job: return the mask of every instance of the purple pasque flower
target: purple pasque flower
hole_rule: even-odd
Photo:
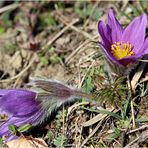
[[[11,123],[12,124],[18,127],[22,125],[27,124],[35,125],[40,119],[43,115],[43,111],[41,107],[40,101],[36,100],[37,94],[34,92],[28,90],[18,89],[0,89],[0,120],[1,118],[0,127],[0,137],[5,136],[7,142],[8,141],[14,138],[16,138],[8,131],[8,127]]]
[[[63,84],[60,82],[55,80],[51,80],[40,78],[33,78],[32,82],[31,82],[27,85],[29,89],[0,89],[0,137],[4,136],[6,139],[6,141],[10,141],[12,139],[17,138],[9,132],[8,127],[11,123],[12,124],[18,127],[19,127],[25,124],[30,124],[34,126],[42,123],[48,117],[50,117],[51,113],[63,104],[67,102],[70,102],[81,97],[90,98],[91,96],[80,91]]]
[[[105,24],[101,21],[98,22],[98,31],[101,37],[101,41],[100,43],[103,51],[108,61],[114,64],[123,68],[127,67],[130,64],[136,61],[136,59],[141,58],[144,54],[148,54],[148,38],[145,39],[145,33],[147,21],[147,18],[145,14],[144,13],[140,16],[135,18],[126,28],[122,28],[122,27],[118,21],[114,16],[112,9],[110,9],[108,13],[107,24]]]

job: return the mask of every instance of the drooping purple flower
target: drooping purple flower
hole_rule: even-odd
[[[11,123],[12,124],[18,127],[25,124],[29,124],[33,125],[38,122],[43,115],[43,110],[41,109],[41,105],[39,101],[37,99],[36,101],[37,94],[33,92],[28,90],[18,89],[8,89],[4,90],[0,90],[0,115],[2,122],[1,120],[0,127],[0,136],[5,136],[8,142],[10,140],[15,137],[8,131],[8,127]]]
[[[19,127],[25,124],[30,124],[34,126],[42,123],[46,118],[47,117],[49,117],[54,110],[66,102],[68,102],[73,100],[78,99],[81,97],[89,98],[92,97],[88,95],[75,89],[63,84],[58,81],[49,80],[41,78],[34,78],[32,82],[28,84],[29,89],[0,89],[0,137],[5,136],[7,142],[8,141],[17,137],[13,135],[9,132],[8,127],[11,123],[12,124],[16,126]]]
[[[114,16],[112,9],[110,9],[108,13],[107,24],[103,24],[105,23],[101,21],[98,22],[98,31],[100,35],[101,39],[100,45],[101,45],[103,52],[105,55],[108,61],[111,63],[126,69],[129,65],[130,64],[136,61],[136,59],[141,58],[143,55],[148,54],[148,38],[145,39],[145,34],[147,19],[146,15],[144,13],[140,16],[135,18],[126,28],[122,28],[122,27],[118,21]]]

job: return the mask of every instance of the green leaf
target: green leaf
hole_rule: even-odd
[[[148,122],[148,118],[140,118],[135,120],[137,121],[135,122],[139,122],[137,123],[142,122]]]
[[[101,138],[98,144],[98,147],[101,148],[106,148],[107,147],[103,141],[102,140]]]
[[[54,18],[49,14],[48,13],[47,21],[46,19],[47,25],[56,25],[56,22]]]
[[[3,147],[4,142],[2,138],[0,138],[0,147]]]
[[[92,91],[93,87],[92,86],[92,79],[90,75],[85,81],[85,88],[86,92],[88,92]]]
[[[40,57],[40,60],[44,65],[48,65],[48,60],[44,57]]]
[[[0,34],[4,33],[5,29],[2,27],[0,27]]]
[[[112,133],[109,134],[103,139],[108,142],[112,142],[112,141],[120,136],[120,130],[116,128],[114,128]]]
[[[21,133],[26,131],[31,128],[31,125],[30,124],[26,124],[24,125],[23,125],[17,129],[19,130],[17,131],[21,132]]]
[[[62,142],[64,144],[66,142],[67,138],[63,135],[62,136],[56,137],[53,141],[54,145],[58,147],[61,147]],[[62,146],[63,146],[63,145],[62,144]]]
[[[145,0],[141,1],[143,0],[139,1],[140,5],[141,6],[143,11],[145,11],[146,15],[148,11],[148,9],[147,11],[148,5],[147,1],[143,1]]]
[[[131,121],[132,120],[127,118],[126,120],[119,120],[116,122],[117,126],[118,127],[127,129],[128,128],[129,128]]]
[[[138,7],[132,6],[134,5],[129,4],[130,8],[131,8],[135,15],[135,16],[139,16],[142,12],[141,11]]]
[[[126,117],[128,112],[129,106],[130,105],[129,102],[130,99],[126,100],[123,100],[122,102],[123,106],[122,104],[123,107],[121,107],[121,114],[123,121]]]
[[[5,24],[5,27],[11,27],[12,26],[12,22],[10,18],[10,11],[8,11],[2,14],[2,20],[4,26]]]
[[[59,62],[59,57],[56,55],[51,55],[49,59],[53,65],[54,64],[55,64]]]
[[[55,134],[51,131],[50,130],[47,134],[47,135],[49,139],[53,139],[54,135]]]
[[[97,9],[95,9],[92,16],[92,19],[97,20],[101,17],[103,13],[101,13],[103,12]]]
[[[12,124],[11,124],[7,126],[9,127],[8,128],[10,132],[14,135],[16,135],[17,131],[16,127]]]

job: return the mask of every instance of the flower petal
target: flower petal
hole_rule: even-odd
[[[44,121],[42,118],[44,114],[45,114],[43,109],[41,108],[40,104],[41,103],[36,100],[36,93],[35,93],[31,91],[20,89],[9,89],[7,90],[0,90],[0,96],[1,94],[0,100],[1,104],[0,105],[0,115],[4,115],[8,118],[5,120],[1,121],[0,128],[0,136],[7,136],[6,141],[7,141],[11,140],[18,137],[13,135],[9,132],[8,128],[8,125],[12,124],[18,127],[27,123],[32,125],[36,125]]]
[[[13,117],[13,116],[8,119],[10,120],[8,120],[1,125],[0,126],[0,136],[3,137],[1,136],[5,136],[7,137],[6,142],[7,142],[13,139],[18,138],[17,136],[11,134],[9,130],[8,131],[8,127],[11,123],[12,124],[18,127],[19,127],[26,124],[30,124],[34,126],[35,125],[41,122],[40,121],[40,120],[43,115],[44,114],[42,110],[40,111],[38,111],[34,113],[33,112],[31,116],[20,118],[22,117]]]
[[[144,55],[140,54],[135,54],[137,55],[133,55],[128,57],[123,58],[119,60],[120,64],[123,64],[121,65],[126,66],[131,63],[136,61],[137,59],[142,57]]]
[[[0,102],[1,100],[0,108],[5,111],[12,115],[17,116],[27,116],[31,113],[36,112],[39,108],[39,101],[38,103],[35,99],[36,97],[36,93],[26,90],[16,89],[15,90],[11,90],[9,91],[8,89],[8,93],[3,96],[2,95]]]
[[[14,89],[0,89],[0,97],[4,96],[4,95],[13,90]]]
[[[144,43],[142,47],[141,48],[140,53],[144,55],[144,54],[148,54],[148,38],[146,38]]]
[[[99,21],[98,24],[98,31],[101,37],[102,41],[102,43],[105,47],[105,48],[109,49],[111,45],[111,31],[108,25],[106,25],[101,21]]]
[[[108,24],[111,29],[112,41],[112,43],[120,41],[123,33],[123,29],[119,22],[118,21],[115,17],[112,9],[109,9],[108,16]]]
[[[101,45],[102,51],[104,54],[107,60],[111,61],[110,62],[115,64],[116,63],[118,65],[122,66],[119,61],[114,58],[110,52],[110,51],[105,48],[104,45]]]
[[[133,51],[137,54],[137,53],[141,51],[139,51],[144,42],[145,35],[145,31],[146,27],[147,19],[146,15],[143,13],[140,17],[136,17],[127,27],[124,31],[123,33],[122,40],[123,42],[127,42],[131,43],[134,47]]]

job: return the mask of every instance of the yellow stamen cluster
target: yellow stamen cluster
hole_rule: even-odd
[[[114,42],[114,44],[112,44],[111,48],[111,52],[114,57],[118,60],[123,58],[129,56],[133,55],[134,53],[132,50],[133,46],[129,43]]]

